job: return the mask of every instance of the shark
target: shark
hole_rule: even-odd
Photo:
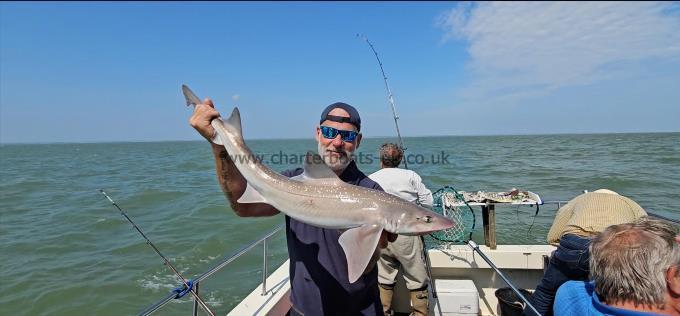
[[[210,122],[216,133],[212,140],[216,144],[222,145],[233,158],[236,167],[247,181],[247,187],[242,196],[238,199],[238,203],[267,203],[292,218],[307,224],[323,228],[344,230],[338,240],[346,256],[349,282],[354,283],[362,275],[374,253],[383,230],[396,234],[409,235],[421,235],[453,227],[455,223],[450,219],[427,209],[382,191],[365,188],[345,183],[328,167],[317,153],[308,152],[303,163],[303,174],[289,178],[274,171],[260,162],[245,143],[242,132],[240,112],[236,106],[227,120],[216,118]],[[182,88],[188,105],[196,105],[202,102],[185,84]]]

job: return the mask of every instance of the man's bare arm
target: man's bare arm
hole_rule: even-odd
[[[212,149],[215,160],[217,177],[221,188],[235,213],[239,216],[246,217],[270,216],[278,214],[280,212],[270,205],[262,203],[238,203],[237,200],[242,196],[245,191],[247,183],[245,179],[236,167],[223,145],[216,145],[211,142]],[[220,116],[214,108],[211,99],[205,99],[204,104],[196,105],[194,112],[189,121],[191,126],[195,128],[201,135],[209,141],[215,133],[214,128],[209,124],[212,120]]]
[[[217,177],[221,188],[230,203],[231,207],[237,215],[244,217],[256,217],[277,215],[279,211],[270,205],[263,203],[238,203],[237,200],[242,196],[246,189],[247,182],[238,170],[224,147],[220,145],[211,144],[215,160]]]

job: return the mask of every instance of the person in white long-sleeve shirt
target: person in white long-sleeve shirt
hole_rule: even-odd
[[[428,315],[428,280],[424,257],[422,237],[418,236],[409,236],[399,235],[396,240],[383,249],[378,264],[378,277],[381,301],[385,315],[391,315],[391,305],[397,273],[401,269],[408,288],[410,292],[411,304],[413,308],[411,315]],[[376,182],[388,193],[395,195],[408,201],[419,204],[425,207],[431,207],[433,202],[432,192],[425,187],[420,176],[414,171],[398,168],[404,154],[400,146],[392,143],[386,143],[380,147],[380,170],[368,176]]]

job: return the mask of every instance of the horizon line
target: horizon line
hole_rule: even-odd
[[[516,134],[475,134],[453,135],[429,135],[403,136],[402,139],[411,138],[424,138],[447,137],[487,137],[510,136],[544,136],[577,135],[605,135],[628,134],[669,134],[680,133],[680,131],[655,131],[651,132],[577,132],[555,133],[528,133],[524,134],[520,133]],[[167,142],[189,142],[202,141],[199,139],[188,140],[184,139],[175,139],[173,140],[113,140],[91,141],[63,141],[41,142],[0,142],[0,146],[9,145],[37,145],[60,144],[95,144],[118,143],[144,143]],[[310,137],[304,138],[292,137],[290,138],[253,138],[248,140],[254,141],[267,140],[314,140]],[[363,139],[395,138],[399,138],[395,135],[391,136],[364,136]]]

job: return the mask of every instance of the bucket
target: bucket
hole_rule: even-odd
[[[500,316],[520,316],[522,315],[525,304],[513,290],[508,287],[500,288],[495,291],[495,295],[498,300],[500,311]],[[532,293],[528,291],[523,289],[519,289],[520,293],[529,301]]]

